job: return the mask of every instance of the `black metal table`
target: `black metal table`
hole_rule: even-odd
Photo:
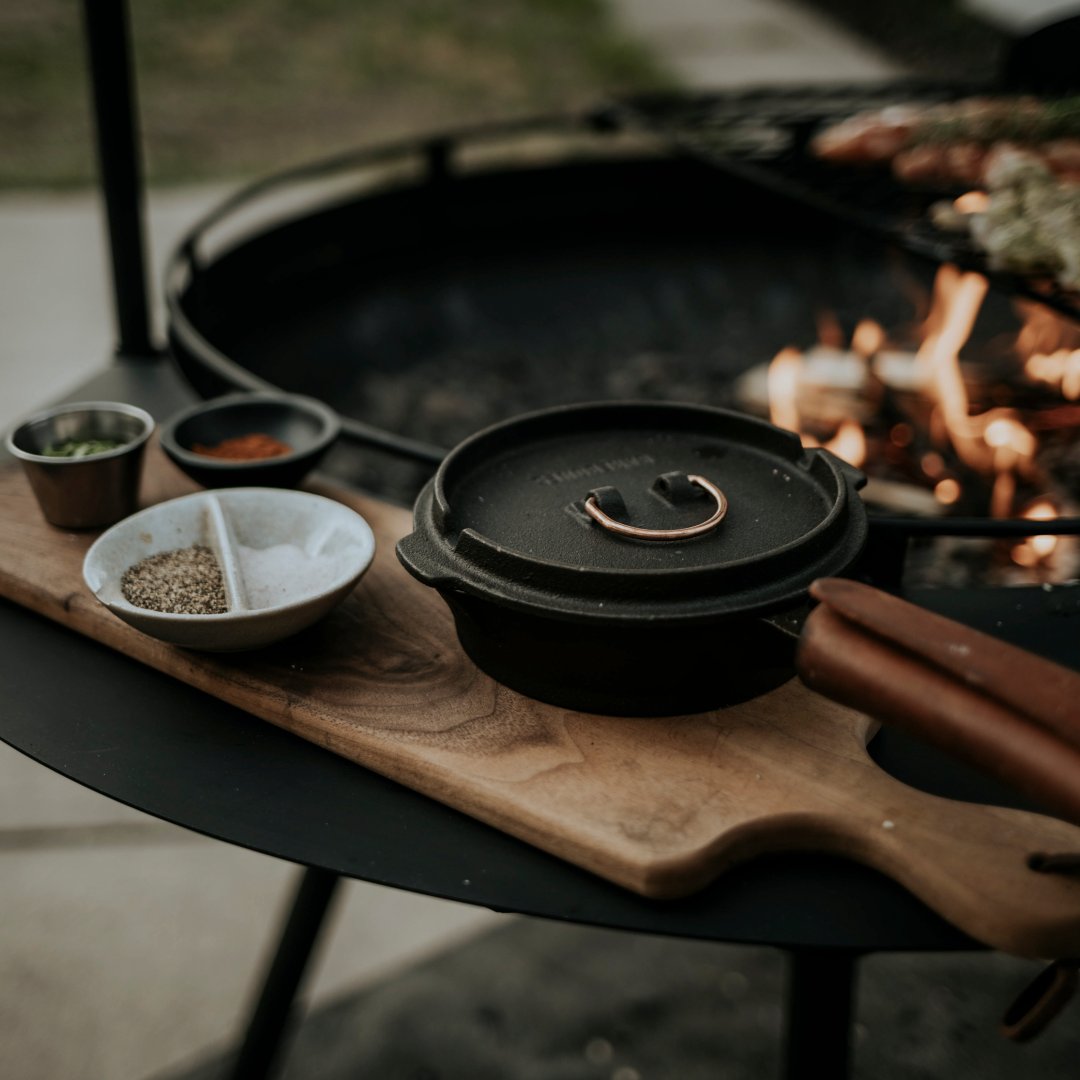
[[[877,873],[836,858],[806,855],[762,859],[737,869],[693,897],[663,902],[645,900],[13,605],[0,603],[0,680],[5,689],[5,707],[0,713],[0,739],[72,780],[157,817],[219,839],[297,863],[306,868],[246,1037],[235,1076],[265,1076],[338,877],[345,876],[511,912],[645,933],[777,946],[790,954],[787,1076],[843,1075],[846,1068],[854,967],[859,955],[875,951],[964,949],[976,946],[897,885]],[[1036,590],[1012,590],[996,606],[970,591],[919,594],[920,602],[985,629],[1002,620],[994,632],[1063,661],[1068,643],[1045,613],[1046,593]],[[992,782],[892,732],[884,732],[874,753],[899,778],[947,796],[1020,805]],[[118,362],[72,396],[133,401],[162,419],[186,403],[187,392],[167,361]]]

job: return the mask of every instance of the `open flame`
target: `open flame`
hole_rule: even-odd
[[[778,352],[769,366],[767,380],[770,419],[773,424],[802,435],[801,422],[798,405],[800,377],[803,365],[802,353],[794,348],[786,348]]]
[[[770,419],[776,425],[798,433],[805,447],[824,447],[859,468],[866,459],[867,445],[863,426],[853,419],[842,420],[831,438],[824,442],[803,428],[799,405],[804,358],[799,350],[787,347],[779,352],[769,366],[767,379]]]
[[[1080,327],[1068,324],[1043,306],[1026,301],[1021,307],[1025,322],[1017,335],[1016,352],[1023,362],[1025,374],[1033,381],[1044,384],[1059,391],[1066,400],[1073,401],[1080,399]]]
[[[1041,432],[1055,427],[1047,412],[1032,419],[1008,398],[982,392],[975,407],[961,360],[989,288],[984,276],[945,264],[937,273],[927,313],[916,331],[916,347],[889,342],[887,332],[872,319],[861,319],[847,343],[837,317],[827,313],[817,319],[821,343],[805,353],[790,346],[781,350],[768,367],[767,381],[769,412],[773,423],[798,433],[805,446],[824,446],[857,467],[874,460],[912,462],[912,482],[932,491],[931,501],[944,508],[987,497],[991,516],[1010,517],[1043,479],[1038,462]],[[1080,401],[1080,328],[1071,327],[1039,304],[1025,303],[1015,348],[1028,382],[1051,387],[1066,401]],[[1033,538],[1017,546],[1014,556],[1021,565],[1037,565],[1053,551],[1051,536]],[[958,200],[964,212],[979,212],[986,195],[974,191]],[[1056,515],[1053,503],[1042,499],[1022,511],[1025,516]],[[876,406],[887,397],[891,419],[886,428]],[[831,379],[836,392],[830,401],[825,390]]]
[[[1033,380],[1043,382],[1060,390],[1063,397],[1072,402],[1080,398],[1080,349],[1071,350],[1059,349],[1051,353],[1033,353],[1025,363],[1025,371]]]
[[[860,467],[864,464],[867,454],[867,443],[864,428],[854,420],[844,420],[832,439],[825,443],[825,448],[856,467]]]

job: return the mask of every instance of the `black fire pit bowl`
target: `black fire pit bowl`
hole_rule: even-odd
[[[514,419],[479,432],[452,451],[416,501],[413,532],[398,544],[399,559],[414,576],[439,590],[454,614],[461,645],[476,664],[496,680],[529,696],[561,706],[614,715],[677,715],[733,704],[777,685],[793,674],[793,636],[783,629],[805,607],[808,587],[817,577],[841,575],[852,567],[867,538],[867,517],[857,493],[864,476],[823,449],[804,450],[797,436],[740,413],[694,405],[613,402],[553,408]],[[628,524],[638,535],[615,531]]]

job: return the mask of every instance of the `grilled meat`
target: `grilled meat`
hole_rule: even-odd
[[[1080,97],[1046,101],[1028,97],[1011,98],[973,98],[932,106],[900,105],[855,115],[820,132],[811,145],[814,153],[822,159],[838,163],[866,165],[891,164],[894,173],[903,183],[940,186],[984,186],[992,149],[1003,146],[1020,147],[1038,158],[1051,173],[1067,179],[1080,179]]]

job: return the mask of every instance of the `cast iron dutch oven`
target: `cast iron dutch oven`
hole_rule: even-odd
[[[554,408],[516,418],[479,432],[453,449],[416,500],[413,531],[398,544],[399,559],[415,577],[439,590],[453,613],[460,642],[473,661],[496,680],[531,697],[574,709],[623,715],[670,715],[707,709],[749,698],[793,675],[793,636],[780,628],[806,607],[808,586],[818,577],[841,575],[852,567],[867,538],[867,515],[857,492],[864,475],[823,449],[804,449],[796,435],[740,413],[697,405],[611,402]]]

